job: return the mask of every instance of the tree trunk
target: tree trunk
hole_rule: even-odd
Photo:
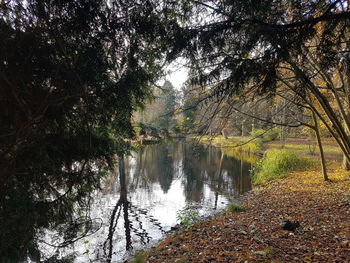
[[[349,171],[350,171],[350,163],[345,155],[343,155],[343,159],[342,166],[344,170]]]
[[[326,163],[323,148],[318,124],[316,115],[314,111],[312,111],[312,115],[314,120],[315,127],[314,131],[315,131],[317,141],[320,153],[321,164],[322,170],[322,174],[325,181],[327,181],[329,180],[326,168]]]
[[[338,115],[331,105],[330,102],[324,94],[312,82],[308,77],[297,65],[294,61],[289,58],[288,62],[294,70],[297,78],[304,83],[306,87],[319,103],[322,110],[324,112],[331,123],[331,125],[329,125],[320,112],[315,108],[313,104],[304,98],[305,102],[309,105],[321,120],[327,128],[337,142],[339,146],[342,150],[348,161],[350,162],[350,138],[348,133],[345,128],[347,127],[343,125],[343,121]]]
[[[119,158],[119,170],[120,188],[120,198],[121,202],[123,202],[127,201],[127,192],[126,181],[125,166],[124,155],[120,155]]]
[[[222,129],[221,133],[224,138],[227,139],[228,139],[228,137],[226,133],[225,129]]]

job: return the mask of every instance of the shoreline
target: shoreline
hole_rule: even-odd
[[[329,168],[331,182],[324,182],[319,171],[314,170],[292,173],[286,177],[255,188],[242,197],[245,211],[209,219],[193,225],[190,231],[179,230],[174,236],[169,236],[159,243],[157,247],[145,252],[146,258],[144,262],[156,263],[161,262],[177,262],[182,263],[193,262],[345,262],[350,256],[350,245],[349,241],[350,233],[350,174],[340,169],[337,164]],[[283,230],[281,226],[285,220],[296,221],[300,222],[300,226],[294,231]]]

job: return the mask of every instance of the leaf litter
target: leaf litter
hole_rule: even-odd
[[[154,249],[148,252],[148,258],[146,262],[152,263],[195,262],[288,262],[350,262],[350,185],[349,174],[336,167],[330,167],[329,172],[331,182],[324,182],[319,171],[312,171],[296,172],[287,177],[257,188],[249,193],[244,198],[245,211],[207,220],[196,224],[186,231],[180,231],[164,240]],[[299,222],[294,231],[283,230],[283,225],[285,221]]]

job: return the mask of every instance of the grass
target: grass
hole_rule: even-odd
[[[251,136],[256,138],[260,138],[263,142],[266,142],[275,140],[280,136],[280,132],[281,132],[279,128],[274,128],[269,130],[259,129],[253,129],[251,133]]]
[[[185,228],[189,229],[191,225],[196,223],[200,221],[200,216],[198,211],[196,210],[194,210],[185,208],[178,211],[177,212],[177,220],[181,222],[179,223],[185,226]]]
[[[233,157],[241,157],[244,155],[241,153],[253,153],[251,154],[262,153],[268,149],[285,149],[294,151],[296,154],[309,157],[313,159],[319,159],[319,150],[317,144],[314,140],[310,140],[306,138],[287,138],[285,142],[278,140],[263,142],[263,140],[258,138],[252,141],[247,142],[253,138],[249,137],[230,136],[226,139],[222,136],[211,137],[209,136],[204,136],[200,138],[200,142],[206,143],[210,143],[215,146],[222,148],[225,153]],[[323,146],[326,157],[329,160],[339,162],[342,160],[342,153],[339,147],[334,140],[327,138],[322,138]],[[246,156],[250,163],[254,163],[254,159]]]
[[[235,203],[231,203],[227,206],[226,210],[228,213],[241,212],[245,211],[244,207],[238,204]]]
[[[318,147],[313,143],[307,144],[303,143],[299,143],[287,142],[283,145],[281,141],[274,141],[276,142],[271,142],[267,144],[269,148],[279,148],[283,147],[286,149],[292,150],[296,152],[301,153],[305,155],[310,155],[317,154],[318,156],[319,151]],[[341,155],[341,149],[336,145],[324,143],[323,146],[325,152],[328,153],[333,154],[337,154]]]
[[[148,257],[148,253],[147,253],[143,251],[139,251],[141,252],[137,252],[134,256],[132,263],[145,263]]]
[[[210,143],[215,146],[220,147],[227,148],[231,148],[231,150],[233,150],[252,153],[257,153],[261,151],[262,149],[262,142],[259,138],[252,140],[252,138],[246,137],[231,136],[226,139],[222,136],[218,136],[214,137],[205,136],[200,138],[200,141],[204,143]]]
[[[284,177],[290,172],[297,170],[305,170],[311,168],[320,167],[319,150],[316,142],[306,138],[288,138],[284,141],[278,140],[266,142],[261,139],[252,140],[252,137],[245,137],[231,136],[227,138],[220,136],[213,137],[205,136],[200,138],[200,142],[209,143],[217,147],[221,147],[221,150],[227,155],[255,165],[252,178],[253,184],[263,184],[276,179]],[[330,138],[323,138],[323,146],[328,166],[334,163],[338,163],[342,161],[342,154],[340,149],[334,140]],[[263,159],[258,155],[264,154]],[[263,132],[256,129],[256,133]]]
[[[254,184],[261,184],[277,179],[285,177],[288,173],[297,170],[306,169],[317,165],[316,164],[315,161],[308,158],[303,157],[299,157],[295,152],[289,150],[283,149],[271,149],[266,151],[264,158],[257,162],[256,166],[254,170],[252,179]]]

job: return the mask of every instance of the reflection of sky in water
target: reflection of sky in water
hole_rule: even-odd
[[[190,145],[183,143],[174,143],[167,145],[155,145],[146,147],[141,153],[134,154],[126,159],[126,174],[127,196],[130,206],[127,210],[127,217],[130,221],[131,245],[135,250],[149,246],[160,240],[168,230],[177,223],[177,211],[187,206],[198,210],[201,215],[207,215],[218,209],[223,209],[229,201],[250,189],[249,164],[225,155],[218,149],[212,147],[206,148],[194,148]],[[97,222],[103,221],[102,227],[95,233],[80,240],[72,246],[61,250],[62,255],[73,251],[78,255],[77,262],[100,261],[106,258],[107,252],[103,245],[109,234],[111,217],[119,198],[120,189],[119,176],[116,171],[104,181],[101,191],[96,191],[91,207],[90,216]],[[113,237],[112,262],[120,262],[127,255],[123,211],[121,210],[119,219]],[[47,236],[46,241],[52,241]]]

